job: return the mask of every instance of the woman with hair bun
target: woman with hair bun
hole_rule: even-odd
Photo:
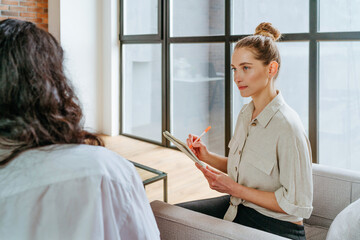
[[[197,136],[190,134],[187,143],[193,145],[193,151],[199,159],[205,162],[217,170],[196,165],[202,172],[209,183],[210,188],[227,195],[215,198],[195,201],[179,204],[180,206],[196,211],[292,239],[305,239],[305,233],[303,223],[303,218],[309,218],[313,209],[312,205],[313,195],[311,150],[309,142],[299,117],[295,111],[287,105],[280,91],[276,89],[274,83],[279,73],[281,62],[279,52],[275,42],[281,37],[280,32],[269,23],[261,23],[256,29],[254,35],[248,36],[238,41],[233,52],[231,66],[234,72],[234,81],[239,90],[242,97],[252,97],[252,102],[244,105],[240,111],[233,136],[229,144],[229,156],[225,157],[209,152],[201,140],[195,143]]]
[[[83,115],[77,98],[68,80],[65,76],[63,66],[63,49],[52,35],[29,22],[12,19],[0,20],[0,239],[109,239],[113,240],[128,239],[160,239],[159,232],[140,178],[132,164],[121,156],[105,148],[101,138],[83,129],[82,120]]]

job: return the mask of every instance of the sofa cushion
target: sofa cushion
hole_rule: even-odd
[[[360,198],[358,200],[354,202],[341,211],[336,217],[332,223],[328,232],[326,240],[345,240],[360,239]]]

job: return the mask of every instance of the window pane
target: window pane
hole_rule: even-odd
[[[283,33],[288,33],[309,32],[309,1],[301,0],[278,0],[274,1],[262,0],[253,1],[247,0],[232,0],[231,18],[232,24],[232,35],[247,34],[253,34],[257,25],[263,22],[270,22]]]
[[[123,44],[123,56],[122,60],[123,64],[123,84],[122,88],[123,100],[122,106],[123,106],[122,114],[123,132],[144,138],[161,142],[161,133],[162,129],[161,114],[161,44]]]
[[[281,58],[281,68],[276,82],[276,86],[281,92],[287,104],[296,111],[300,118],[305,129],[306,133],[308,133],[308,122],[309,116],[308,111],[309,101],[309,42],[279,42],[278,45]]]
[[[320,146],[319,157],[319,163],[344,168],[355,170],[360,170],[360,80],[360,60],[358,56],[360,55],[360,42],[320,42],[320,100],[319,105],[320,109],[319,124],[319,142]]]
[[[123,9],[124,17],[124,35],[129,35],[150,34],[158,34],[158,0],[124,0],[124,11]]]
[[[220,154],[224,154],[224,135],[225,137],[224,117],[224,44],[220,43],[202,43],[200,44],[171,44],[171,50],[171,132],[182,141],[185,141],[189,133],[200,135],[209,125],[213,127],[202,138],[210,151]]]
[[[233,135],[235,128],[238,116],[240,111],[244,104],[251,102],[251,97],[249,97],[245,98],[240,95],[240,91],[234,81],[234,73],[235,72],[231,71],[232,89],[232,103],[231,101],[232,107],[232,135]],[[236,44],[237,43],[232,43],[231,46],[230,63],[231,61],[231,57],[233,53],[234,48]]]
[[[280,90],[287,104],[291,107],[298,113],[307,133],[308,131],[308,80],[308,76],[309,46],[308,42],[282,42],[278,43],[281,59],[281,69],[278,77],[275,83],[276,84],[276,88]],[[241,97],[239,90],[233,80],[233,73],[232,76],[233,87],[232,102],[232,108],[233,112],[232,121],[233,121],[232,128],[232,132],[234,132],[235,127],[238,115],[243,105],[248,103],[252,100],[251,97],[245,98]],[[235,42],[232,46],[232,50],[235,46]]]
[[[224,35],[225,21],[224,15],[225,1],[223,0],[170,0],[170,37],[181,36],[201,36]]]
[[[360,0],[320,0],[320,32],[343,31],[360,31]]]

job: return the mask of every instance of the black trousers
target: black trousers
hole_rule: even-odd
[[[264,215],[251,208],[245,206],[241,204],[238,207],[238,212],[236,217],[233,222],[238,223],[242,225],[254,228],[271,233],[291,239],[302,240],[306,240],[304,226],[285,221],[283,221],[273,218]],[[214,198],[199,200],[177,204],[178,206],[208,215],[218,218],[222,219],[224,216],[229,206],[230,195]]]

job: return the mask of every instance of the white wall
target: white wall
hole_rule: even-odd
[[[103,108],[102,133],[114,136],[119,134],[120,126],[119,127],[120,119],[119,105],[120,93],[119,89],[120,87],[120,52],[119,31],[120,28],[119,23],[119,7],[118,0],[104,0],[103,7],[103,73]]]
[[[82,105],[86,129],[95,132],[115,135],[119,133],[119,65],[118,16],[118,0],[106,0],[102,1],[94,0],[79,0],[75,1],[67,0],[49,0],[49,30],[54,36],[58,37],[65,52],[65,67],[68,78],[72,81],[73,85]]]

